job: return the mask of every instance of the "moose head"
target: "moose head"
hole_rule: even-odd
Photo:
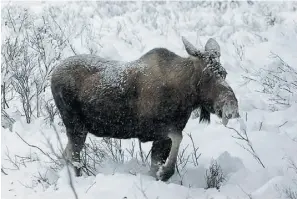
[[[215,39],[211,38],[208,40],[205,46],[205,51],[203,52],[197,49],[186,39],[183,36],[182,38],[186,51],[190,55],[189,59],[191,59],[195,69],[195,77],[194,83],[196,88],[196,92],[197,102],[202,110],[215,114],[220,118],[222,118],[222,124],[227,125],[229,119],[239,117],[238,106],[238,102],[233,90],[226,81],[227,72],[222,66],[220,62],[220,58],[221,54],[219,45]]]

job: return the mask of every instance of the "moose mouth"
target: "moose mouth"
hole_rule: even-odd
[[[231,111],[227,109],[224,107],[223,106],[223,110],[218,110],[216,114],[218,115],[218,117],[222,119],[222,123],[225,127],[228,124],[229,120],[233,118],[237,118],[240,117],[240,116],[237,109],[235,111],[235,109]]]
[[[232,113],[228,112],[223,112],[222,117],[222,123],[225,127],[227,125],[229,120],[235,118],[239,118],[240,116],[238,112],[238,110],[234,110]]]
[[[228,120],[232,118],[228,118],[225,114],[224,114],[222,118],[222,123],[225,127],[228,123],[230,121]]]
[[[224,108],[220,108],[212,106],[205,106],[205,109],[209,111],[211,113],[216,114],[221,120],[222,118],[222,123],[225,127],[228,124],[229,120],[233,118],[237,118],[241,116],[239,114],[238,112],[238,108],[236,107],[232,107],[231,109],[229,105],[226,106],[226,105],[222,107]]]
[[[222,123],[225,127],[227,125],[229,120],[231,117],[229,118],[225,113],[224,114],[222,110],[217,110],[216,113],[217,116],[222,119]]]

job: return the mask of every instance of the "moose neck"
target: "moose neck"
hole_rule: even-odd
[[[184,102],[185,108],[188,109],[194,109],[198,107],[199,106],[198,99],[197,89],[198,79],[197,77],[199,74],[194,64],[193,59],[189,57],[190,58],[183,58],[178,60],[175,64],[175,65],[169,74],[170,74],[169,79],[173,80],[174,86],[177,92],[179,100],[183,102]]]
[[[197,58],[194,58],[190,56],[191,57],[186,58],[186,67],[188,71],[188,75],[187,80],[188,78],[187,84],[187,88],[189,88],[187,94],[189,106],[194,109],[198,108],[200,105],[201,104],[200,97],[198,90],[198,86],[202,80],[202,68],[199,66],[201,64],[199,61],[197,62]],[[200,64],[198,65],[197,64],[197,63]]]

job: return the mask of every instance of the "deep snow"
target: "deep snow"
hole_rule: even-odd
[[[241,125],[238,120],[229,121],[228,126],[239,130],[246,130],[253,147],[265,166],[264,168],[246,151],[239,145],[245,143],[232,137],[236,135],[234,131],[223,126],[218,118],[212,114],[210,125],[199,124],[199,119],[190,119],[184,131],[184,138],[181,145],[181,150],[191,143],[187,133],[191,134],[201,156],[197,167],[189,163],[182,172],[182,186],[180,177],[177,173],[166,183],[157,181],[148,175],[148,167],[142,165],[130,158],[123,163],[116,163],[105,160],[98,168],[96,176],[73,177],[74,186],[79,198],[161,198],[216,198],[247,198],[260,199],[285,198],[281,188],[289,186],[297,190],[297,186],[294,182],[297,178],[297,174],[289,166],[289,157],[297,163],[297,137],[296,96],[292,96],[293,100],[290,107],[278,107],[277,111],[271,111],[270,96],[260,93],[261,85],[253,81],[248,82],[243,76],[251,77],[260,68],[273,67],[274,59],[270,56],[272,51],[297,70],[297,23],[297,2],[259,2],[252,5],[242,2],[240,7],[230,8],[222,13],[208,7],[204,8],[187,3],[181,4],[170,2],[161,5],[145,3],[131,3],[127,5],[115,6],[101,2],[97,8],[91,3],[73,3],[62,6],[65,2],[56,2],[60,10],[57,20],[69,32],[78,33],[85,27],[82,38],[90,38],[90,41],[74,36],[70,37],[70,42],[79,53],[89,53],[88,48],[93,50],[100,56],[121,61],[130,61],[136,59],[149,50],[155,47],[165,47],[182,56],[187,56],[180,36],[184,36],[198,48],[203,49],[207,40],[212,37],[218,41],[221,49],[221,63],[228,73],[226,80],[235,92],[239,101],[240,113],[243,117]],[[12,133],[7,129],[1,128],[1,164],[7,174],[1,174],[1,184],[2,198],[74,198],[70,185],[66,167],[56,172],[49,168],[53,165],[38,149],[30,147],[17,136],[16,131],[26,141],[39,147],[46,152],[51,152],[48,141],[57,152],[59,147],[55,132],[42,118],[36,119],[30,124],[26,124],[25,119],[12,114],[20,107],[18,102],[6,112],[16,119]],[[212,189],[205,190],[205,173],[212,159],[217,159],[227,177],[220,190]],[[43,10],[56,4],[55,3],[24,4],[36,13],[36,26],[43,25],[40,21]],[[12,158],[17,158],[20,163],[20,157],[27,157],[18,169],[7,160],[8,151]],[[64,148],[67,141],[64,129],[59,126],[60,135]],[[131,140],[122,140],[123,149],[131,147]],[[149,153],[151,143],[142,144],[144,152]],[[70,49],[66,49],[62,57],[73,55]],[[2,29],[2,38],[8,37],[6,29]],[[42,181],[39,175],[44,176],[45,181]],[[65,15],[70,15],[67,22]],[[192,151],[190,146],[186,152]],[[274,24],[270,23],[273,18]]]

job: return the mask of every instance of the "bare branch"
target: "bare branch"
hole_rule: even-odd
[[[236,134],[236,136],[232,136],[233,138],[244,141],[247,145],[248,147],[243,146],[245,145],[239,144],[243,149],[244,149],[250,153],[263,168],[265,168],[264,164],[263,163],[259,157],[254,149],[252,144],[249,138],[245,128],[241,128],[241,132],[232,127],[224,126],[227,128],[233,130]],[[240,122],[244,122],[243,120]]]
[[[5,175],[8,175],[4,170],[2,166],[1,168],[1,172]]]
[[[74,186],[72,176],[70,170],[70,169],[67,163],[66,164],[66,166],[69,179],[69,183],[73,193],[75,197],[75,199],[78,199],[78,196]],[[57,130],[55,126],[56,125],[52,125],[53,128],[56,134],[58,141],[59,144],[61,149],[63,148],[61,140]],[[62,152],[62,156],[65,161],[66,163],[67,162],[66,157],[65,158],[63,153]]]
[[[193,153],[192,154],[192,158],[194,166],[198,166],[199,165],[198,160],[201,155],[201,153],[198,154],[199,147],[196,147],[192,136],[190,132],[188,135],[190,139],[191,140]]]

